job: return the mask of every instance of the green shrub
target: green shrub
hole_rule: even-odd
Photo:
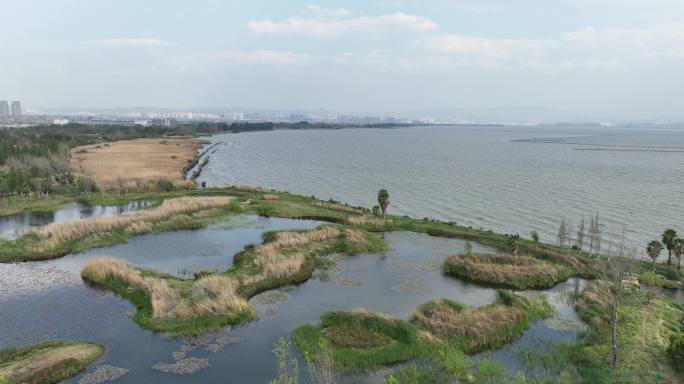
[[[684,332],[679,332],[671,335],[669,343],[668,352],[671,357],[675,363],[680,368],[684,369]]]

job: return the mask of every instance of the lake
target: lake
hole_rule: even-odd
[[[664,229],[671,227],[684,232],[684,130],[647,128],[616,128],[575,126],[545,127],[424,126],[393,129],[289,130],[217,135],[208,139],[215,143],[220,141],[198,181],[213,186],[229,184],[252,184],[371,207],[380,188],[387,188],[391,196],[390,213],[453,220],[460,224],[529,237],[529,230],[539,231],[542,241],[555,243],[561,218],[569,219],[575,230],[583,217],[588,227],[590,217],[598,211],[604,232],[617,241],[624,225],[626,243],[637,247],[642,254],[646,242],[659,237]]]

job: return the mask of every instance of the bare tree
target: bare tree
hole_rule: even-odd
[[[626,288],[625,280],[627,276],[629,268],[636,256],[636,249],[626,250],[624,244],[625,229],[623,227],[622,236],[616,250],[613,250],[613,245],[611,241],[608,252],[601,259],[599,265],[601,274],[607,285],[607,292],[609,301],[611,339],[611,367],[615,368],[617,364],[618,358],[617,331],[618,333],[618,313],[620,302]]]
[[[114,186],[117,193],[117,195],[119,195],[126,189],[127,183],[125,179],[120,176],[117,176],[114,180]]]
[[[592,226],[590,227],[591,247],[597,256],[600,254],[601,248],[601,227],[599,219],[599,214],[597,210],[596,217],[592,219]],[[590,253],[591,255],[591,250]]]
[[[567,236],[567,224],[565,218],[562,218],[562,220],[559,226],[558,232],[557,235],[558,244],[562,249],[565,245],[565,243]]]
[[[585,222],[584,218],[582,218],[578,227],[577,233],[576,244],[580,250],[580,252],[583,248],[585,227]]]

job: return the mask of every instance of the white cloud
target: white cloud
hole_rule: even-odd
[[[354,16],[354,13],[351,11],[343,8],[335,9],[324,8],[318,5],[309,4],[306,8],[317,17],[326,19],[330,18],[334,19],[343,18],[349,18]]]
[[[337,37],[350,34],[362,35],[370,33],[375,34],[399,30],[416,31],[432,31],[438,28],[436,23],[425,17],[398,12],[373,17],[365,16],[330,20],[303,18],[289,18],[280,22],[270,20],[250,21],[248,25],[249,30],[257,33],[268,34],[299,35],[317,37]]]
[[[124,38],[114,38],[91,40],[85,42],[86,45],[118,47],[149,47],[170,46],[174,44],[155,37],[126,37]]]
[[[426,39],[426,45],[431,48],[436,50],[450,53],[479,55],[493,57],[503,57],[522,54],[529,55],[536,55],[556,46],[556,42],[552,39],[512,38],[491,38],[473,37],[451,34],[445,34]]]

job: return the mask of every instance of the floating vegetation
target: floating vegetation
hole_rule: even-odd
[[[550,328],[554,330],[561,331],[580,331],[586,328],[586,326],[580,322],[575,320],[565,318],[555,315],[545,320],[545,324]]]
[[[360,280],[358,280],[346,278],[342,276],[337,276],[335,280],[335,284],[340,287],[347,288],[357,287],[361,286],[363,282]]]
[[[423,280],[411,275],[401,275],[394,278],[394,284],[390,285],[390,289],[394,291],[402,294],[429,293],[430,289],[423,284]]]
[[[281,302],[285,301],[290,297],[287,293],[281,290],[273,290],[269,291],[266,291],[262,293],[258,294],[253,297],[253,301],[259,304],[264,305],[272,305]]]
[[[435,272],[441,269],[441,261],[432,261],[410,262],[403,262],[396,260],[391,260],[387,263],[387,267],[390,272],[404,273],[413,272]]]
[[[210,366],[209,360],[204,358],[193,358],[188,358],[177,361],[174,363],[159,363],[152,366],[152,370],[153,369],[163,372],[170,373],[174,373],[180,375],[190,375],[195,373]]]
[[[99,365],[96,370],[83,376],[78,383],[81,384],[98,384],[106,382],[115,380],[125,375],[129,372],[129,369],[111,366],[112,365]]]
[[[211,352],[216,353],[220,351],[226,347],[226,346],[236,344],[242,340],[238,337],[234,336],[228,336],[224,335],[216,338],[212,343],[208,345],[206,349]]]
[[[183,359],[186,357],[187,353],[186,351],[174,351],[172,354],[173,359],[176,361],[178,361]]]

